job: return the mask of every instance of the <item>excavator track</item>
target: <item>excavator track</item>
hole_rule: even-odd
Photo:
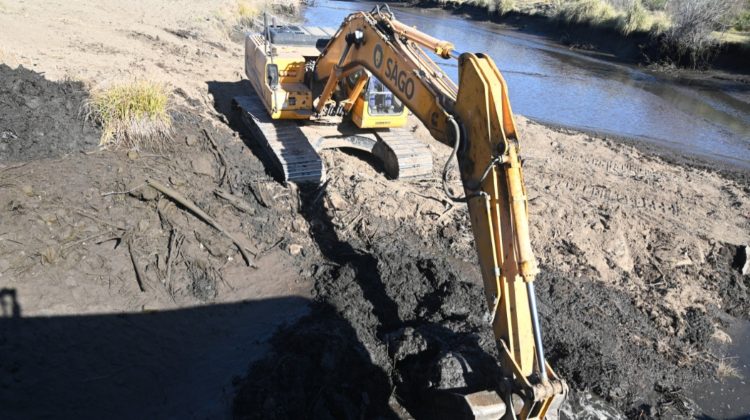
[[[269,156],[278,170],[283,174],[284,181],[288,182],[303,183],[307,182],[320,183],[325,180],[324,167],[321,159],[295,121],[285,120],[273,120],[268,114],[261,100],[257,95],[234,97],[235,104],[241,111],[243,120]]]
[[[368,133],[349,134],[341,133],[334,125],[327,128],[316,127],[314,130],[290,120],[274,120],[270,118],[258,96],[242,96],[234,98],[235,104],[241,110],[243,120],[263,148],[271,158],[273,164],[283,175],[284,181],[297,183],[306,182],[322,183],[325,179],[325,171],[319,151],[334,148],[353,148],[371,153],[382,161],[387,175],[393,179],[414,178],[429,176],[433,171],[432,153],[428,146],[415,138],[411,131],[403,129],[393,129],[376,131]]]
[[[386,172],[393,178],[412,178],[425,177],[432,174],[433,166],[432,153],[428,146],[424,143],[414,138],[413,133],[405,129],[391,129],[387,131],[377,131],[375,134],[379,140],[390,150],[390,153],[381,153],[379,157],[383,160]]]

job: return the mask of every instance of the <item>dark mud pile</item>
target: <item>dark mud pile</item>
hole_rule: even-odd
[[[406,413],[419,419],[444,415],[446,408],[436,403],[446,401],[447,390],[469,392],[496,387],[500,372],[494,340],[489,327],[478,270],[450,261],[443,253],[432,254],[420,246],[425,241],[441,239],[403,236],[368,246],[353,240],[353,246],[338,240],[333,229],[326,228],[326,215],[309,214],[314,236],[327,261],[312,269],[316,299],[311,315],[281,330],[272,341],[273,349],[269,356],[253,365],[247,377],[240,382],[234,408],[236,418],[344,418],[403,417]],[[586,277],[574,278],[544,268],[537,285],[548,359],[574,390],[590,391],[634,418],[684,416],[690,413],[690,404],[679,392],[684,385],[705,374],[708,368],[700,363],[685,364],[685,356],[707,340],[704,331],[712,331],[708,315],[696,311],[684,336],[666,337],[628,296]]]
[[[82,83],[70,81],[57,82],[46,80],[42,74],[20,67],[13,69],[0,63],[0,161],[17,161],[56,157],[69,153],[93,148],[98,144],[100,134],[97,129],[86,123],[79,117],[81,106],[88,96]]]

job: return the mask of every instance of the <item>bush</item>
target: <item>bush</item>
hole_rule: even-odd
[[[510,12],[515,10],[515,0],[490,0],[486,6],[489,12],[493,12],[502,15]]]
[[[750,31],[750,11],[741,12],[734,22],[733,26],[735,30],[742,31]]]
[[[560,5],[557,14],[558,18],[568,23],[586,23],[594,25],[601,25],[609,21],[615,21],[617,16],[616,10],[611,4],[603,0],[576,0],[569,2],[565,2]]]
[[[643,4],[647,9],[652,10],[663,10],[665,9],[667,4],[667,0],[643,0]]]
[[[91,98],[84,104],[85,117],[93,121],[104,129],[99,145],[134,149],[145,147],[154,149],[159,147],[162,141],[170,138],[172,125],[172,121],[168,111],[168,95],[164,85],[146,81],[139,81],[134,83],[116,86],[92,92]]]
[[[652,20],[649,15],[648,11],[645,9],[640,0],[634,0],[625,11],[625,13],[619,18],[618,25],[620,32],[626,35],[636,31],[648,31],[651,27]]]
[[[255,18],[257,18],[260,14],[260,12],[255,5],[251,3],[246,0],[238,0],[237,5],[237,10],[236,10],[238,18],[240,24],[246,26],[252,26]]]
[[[705,56],[720,42],[713,35],[713,31],[725,31],[731,23],[731,19],[740,9],[745,0],[670,0],[667,6],[667,10],[673,24],[666,32],[667,38],[677,51],[678,58],[687,57],[694,67],[709,57]]]

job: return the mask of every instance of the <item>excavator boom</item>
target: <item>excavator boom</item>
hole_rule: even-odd
[[[439,40],[397,21],[386,5],[369,12],[355,13],[346,18],[317,61],[315,71],[318,80],[327,80],[320,101],[327,102],[340,79],[363,68],[383,82],[424,124],[438,141],[452,147],[457,158],[465,195],[461,200],[467,203],[489,310],[504,372],[497,395],[504,404],[504,418],[538,419],[555,417],[568,391],[566,383],[546,363],[534,289],[535,278],[539,270],[530,242],[528,214],[528,201],[519,154],[519,141],[504,79],[491,58],[483,54],[457,53],[451,43]],[[425,52],[424,48],[444,59],[457,58],[459,73],[458,87]],[[477,417],[486,409],[486,393],[465,397]]]

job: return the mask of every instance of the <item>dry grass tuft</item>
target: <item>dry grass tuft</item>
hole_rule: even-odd
[[[169,98],[166,88],[163,84],[146,81],[138,81],[133,83],[114,86],[109,88],[93,91],[91,97],[84,106],[84,111],[86,118],[101,126],[103,130],[100,145],[108,147],[131,149],[137,150],[143,148],[158,149],[162,142],[170,138],[172,127],[172,122],[169,112]]]
[[[631,4],[628,5],[623,14],[619,17],[618,24],[618,28],[621,33],[627,35],[637,31],[647,31],[651,29],[652,25],[652,20],[647,9],[643,5],[640,0],[633,0]]]
[[[239,23],[246,26],[252,26],[254,19],[258,17],[261,13],[254,3],[247,0],[238,0],[236,12]]]
[[[716,373],[717,377],[721,379],[734,378],[742,379],[742,375],[740,374],[738,370],[732,363],[725,358],[722,358],[717,362],[716,367]]]
[[[557,17],[567,23],[578,24],[585,23],[597,26],[602,26],[608,23],[612,23],[616,22],[618,14],[615,8],[608,2],[604,0],[576,0],[561,3],[557,11]]]

